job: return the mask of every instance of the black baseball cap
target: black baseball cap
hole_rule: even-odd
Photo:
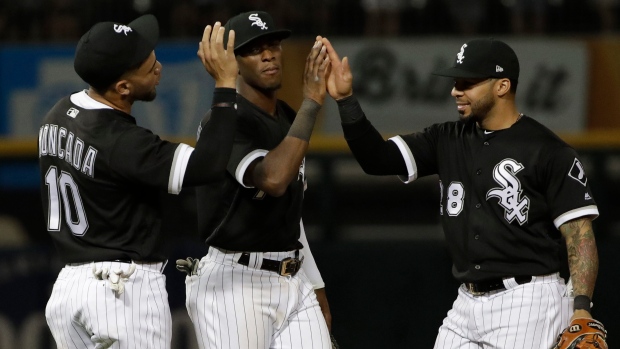
[[[458,52],[452,67],[433,72],[432,74],[442,76],[457,78],[508,78],[518,82],[519,72],[519,62],[515,52],[510,46],[499,40],[491,38],[487,39],[478,39],[472,40],[462,45],[459,54]]]
[[[263,11],[251,11],[249,12],[241,13],[228,20],[224,27],[226,31],[224,39],[224,45],[227,45],[228,39],[228,33],[231,29],[235,31],[235,44],[234,49],[235,51],[254,40],[261,37],[270,36],[280,40],[288,38],[292,32],[287,29],[278,29],[271,15]]]
[[[81,78],[91,86],[100,87],[105,87],[117,80],[122,74],[138,65],[147,59],[156,46],[159,36],[159,29],[158,22],[155,16],[148,14],[140,17],[126,25],[113,22],[100,22],[96,24],[82,36],[77,45],[74,62],[74,69]]]

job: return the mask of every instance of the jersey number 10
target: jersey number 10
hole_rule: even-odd
[[[54,166],[50,166],[44,179],[48,189],[48,208],[47,227],[48,231],[60,231],[63,209],[64,207],[64,215],[66,223],[74,235],[79,236],[83,236],[88,229],[88,222],[81,197],[77,185],[70,174],[62,171],[58,177],[58,169]]]

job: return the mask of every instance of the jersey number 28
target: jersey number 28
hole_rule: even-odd
[[[61,226],[62,214],[64,207],[64,215],[66,223],[74,235],[79,236],[83,236],[88,229],[88,222],[78,187],[70,174],[62,171],[58,177],[58,169],[54,166],[50,166],[44,179],[48,189],[48,208],[47,227],[48,231],[59,231]]]
[[[462,212],[464,204],[465,192],[463,184],[459,182],[451,182],[447,189],[446,194],[447,199],[446,210],[449,216],[458,216]],[[443,214],[443,183],[440,181],[440,213]]]

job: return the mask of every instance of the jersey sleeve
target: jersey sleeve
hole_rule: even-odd
[[[402,175],[408,172],[402,157],[398,149],[393,142],[386,141],[365,116],[362,116],[359,120],[351,123],[342,123],[342,128],[349,148],[357,161],[363,169],[365,173],[372,175]]]
[[[237,115],[235,106],[236,97],[236,93],[235,89],[229,88],[215,88],[213,100],[214,105],[209,114],[209,122],[202,128],[200,132],[202,136],[197,140],[195,149],[187,163],[187,167],[185,176],[180,183],[184,186],[193,186],[206,184],[224,179],[226,170],[226,166],[230,156],[237,124]]]
[[[171,143],[162,139],[148,130],[140,127],[133,127],[124,131],[116,141],[110,159],[110,167],[115,174],[132,182],[167,190],[169,193],[178,194],[181,189],[182,179],[193,148],[186,144]]]
[[[560,147],[549,153],[548,161],[542,161],[547,164],[544,172],[546,175],[546,198],[551,211],[553,222],[558,230],[560,226],[570,220],[587,216],[597,217],[599,213],[598,209],[593,197],[583,165],[579,159],[576,152],[571,147]]]
[[[256,127],[250,118],[239,115],[238,121],[231,152],[226,168],[227,172],[232,175],[243,187],[250,188],[243,183],[243,177],[250,164],[258,158],[266,156],[269,150],[261,149],[256,146],[253,135],[253,131]],[[203,134],[202,130],[211,119],[211,112],[209,112],[202,121],[198,131],[198,140]]]

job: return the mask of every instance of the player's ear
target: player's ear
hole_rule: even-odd
[[[131,83],[127,80],[122,79],[122,80],[117,81],[114,86],[117,93],[123,96],[128,96],[130,93],[130,89]]]
[[[507,78],[501,78],[503,79],[499,79],[495,85],[497,95],[501,97],[505,95],[510,92],[511,84],[510,80]]]

